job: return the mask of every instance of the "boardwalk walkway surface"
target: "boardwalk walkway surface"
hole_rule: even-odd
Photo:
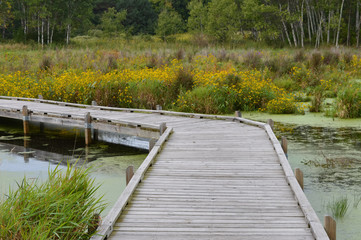
[[[155,158],[146,169],[141,169],[140,178],[132,180],[111,213],[104,220],[100,233],[107,234],[107,239],[281,239],[328,239],[323,227],[296,181],[276,138],[268,125],[259,123],[254,126],[242,123],[242,119],[229,117],[224,121],[205,118],[196,118],[135,112],[131,113],[69,107],[31,102],[0,100],[0,109],[21,109],[24,104],[31,110],[37,111],[60,112],[67,115],[83,115],[88,111],[93,118],[105,118],[121,121],[132,121],[143,124],[156,125],[166,122],[168,127],[172,127],[173,132],[165,143],[164,139],[154,154]],[[93,239],[105,239],[104,235]]]

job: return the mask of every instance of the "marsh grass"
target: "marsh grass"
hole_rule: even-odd
[[[354,208],[358,208],[358,206],[361,201],[361,195],[359,194],[354,194],[353,199],[354,197],[353,206]]]
[[[346,214],[350,205],[349,198],[346,196],[335,200],[334,198],[332,201],[328,202],[327,207],[335,218],[343,218]]]
[[[332,158],[328,157],[322,152],[321,151],[322,159],[308,160],[303,160],[302,163],[309,166],[319,167],[326,168],[334,168],[338,167],[345,168],[352,167],[355,162],[355,159],[351,158],[341,157],[343,158]]]
[[[95,193],[99,186],[94,185],[94,180],[89,178],[89,169],[71,167],[69,164],[67,169],[64,174],[58,167],[54,170],[49,170],[49,178],[45,183],[31,182],[25,178],[18,185],[18,189],[10,191],[5,200],[0,203],[0,239],[14,240],[21,239],[88,239],[93,234],[88,232],[88,227],[91,228],[94,223],[94,216],[102,212],[105,206],[101,198],[95,197]]]

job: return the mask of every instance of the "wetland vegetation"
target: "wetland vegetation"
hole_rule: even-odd
[[[0,95],[7,96],[37,98],[40,94],[45,99],[86,104],[96,101],[100,105],[108,106],[155,109],[158,104],[165,110],[219,114],[229,114],[237,110],[242,111],[243,117],[258,120],[275,119],[278,136],[287,135],[290,141],[289,153],[291,166],[305,169],[305,192],[320,218],[327,213],[338,218],[338,238],[343,239],[357,239],[359,233],[357,227],[361,224],[360,199],[360,171],[361,65],[361,55],[359,51],[360,15],[360,2],[344,0],[300,1],[206,0],[195,0],[167,1],[159,0],[123,1],[102,0],[96,1],[48,1],[6,0],[0,2],[0,27],[2,34],[0,45]],[[96,172],[122,168],[127,160],[110,156],[91,162]],[[120,170],[109,179],[101,175],[96,177],[112,183],[119,180],[114,175],[120,175]],[[95,149],[102,149],[102,144],[93,148],[89,157],[96,155]],[[81,153],[85,150],[80,147],[72,150]],[[15,138],[5,135],[6,141]],[[113,166],[106,168],[107,163]]]

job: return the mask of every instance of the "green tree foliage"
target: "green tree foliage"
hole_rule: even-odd
[[[239,30],[240,22],[239,12],[236,3],[232,0],[213,0],[209,3],[208,14],[208,20],[207,24],[206,29],[208,33],[216,38],[217,40],[222,42],[230,40],[233,36]]]
[[[8,0],[3,0],[1,1],[0,2],[0,28],[2,31],[2,37],[5,38],[5,32],[11,23],[12,19],[13,19],[12,8],[11,2]]]
[[[110,8],[105,12],[104,12],[101,18],[101,26],[104,33],[109,36],[113,36],[120,32],[124,31],[124,27],[122,23],[125,20],[127,13],[125,10],[118,12],[114,8]]]
[[[244,30],[246,29],[252,32],[255,40],[272,40],[277,39],[280,35],[280,25],[281,27],[280,18],[280,13],[277,6],[263,3],[259,0],[244,0],[241,6],[241,10],[242,18],[244,23],[242,26]]]
[[[110,8],[114,8],[119,12],[126,10],[127,16],[123,23],[128,32],[134,34],[160,34],[164,37],[170,34],[183,31],[185,24],[180,22],[188,21],[187,26],[189,31],[194,33],[205,32],[216,40],[221,42],[231,40],[237,34],[244,37],[258,41],[267,41],[275,43],[285,43],[290,46],[301,47],[307,46],[318,47],[324,44],[338,46],[342,44],[356,47],[360,46],[361,12],[361,0],[355,0],[250,0],[0,0],[0,34],[4,37],[26,42],[28,40],[36,41],[40,44],[50,44],[57,39],[69,43],[70,37],[87,33],[88,28],[101,28],[101,16]],[[157,18],[160,19],[157,27]],[[208,20],[204,21],[206,14]]]
[[[204,5],[202,0],[193,0],[188,4],[187,8],[189,9],[189,16],[187,24],[189,32],[199,32],[203,33],[207,22],[207,9]]]
[[[174,34],[183,32],[185,28],[185,24],[182,19],[180,15],[174,9],[170,8],[164,8],[164,9],[160,14],[158,19],[158,23],[156,31],[156,34],[161,37],[162,37],[163,41],[167,36]]]
[[[154,33],[155,24],[157,17],[154,9],[149,0],[120,0],[117,4],[118,11],[125,10],[127,11],[127,15],[124,23],[125,27],[129,28],[133,34],[150,34]]]

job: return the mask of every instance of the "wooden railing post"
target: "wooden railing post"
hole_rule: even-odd
[[[336,221],[330,216],[325,216],[324,221],[324,227],[328,236],[330,240],[336,240]]]
[[[25,104],[22,109],[23,119],[23,125],[24,131],[24,135],[28,135],[30,131],[29,126],[29,119],[30,121],[29,115],[29,111],[27,106]]]
[[[149,152],[152,150],[155,145],[157,141],[157,139],[153,138],[151,138],[149,142]]]
[[[126,170],[126,185],[128,185],[134,174],[134,168],[133,166],[129,166]]]
[[[89,112],[88,111],[85,115],[85,127],[84,125],[85,129],[85,144],[88,145],[91,143],[91,117]]]
[[[274,125],[274,121],[272,119],[268,119],[267,122],[268,126],[269,124],[272,130],[273,130]]]
[[[93,106],[97,106],[97,102],[96,101],[92,101],[91,105]]]
[[[162,135],[165,131],[167,129],[166,124],[165,122],[164,122],[160,124],[160,135]]]
[[[239,111],[235,111],[235,117],[242,118],[242,113]]]
[[[281,143],[282,148],[287,158],[288,158],[288,142],[286,137],[282,136]]]
[[[295,171],[295,176],[302,190],[304,189],[303,174],[303,172],[298,168],[296,168]]]
[[[162,110],[162,106],[160,105],[156,105],[156,110]]]

